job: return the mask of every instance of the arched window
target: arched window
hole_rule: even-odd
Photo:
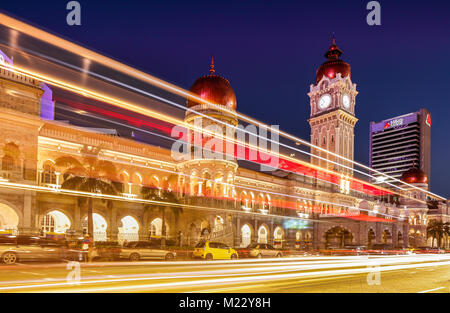
[[[2,159],[2,170],[5,171],[12,171],[14,167],[14,159],[13,157],[9,155],[4,155]]]
[[[218,215],[219,216],[216,216],[215,220],[214,229],[216,232],[219,231],[223,230],[224,225],[224,221],[222,217]]]
[[[11,142],[5,145],[3,151],[4,149],[4,155],[2,159],[2,170],[7,171],[13,171],[16,164],[16,160],[20,157],[20,151],[17,145]]]
[[[246,224],[242,226],[241,231],[241,235],[242,237],[241,242],[241,246],[243,247],[247,247],[251,242],[251,229],[249,225],[247,224]]]
[[[280,248],[282,246],[283,238],[283,232],[282,228],[278,226],[276,228],[274,232],[274,246]]]
[[[265,226],[261,226],[258,231],[258,243],[267,243],[268,241],[268,232]]]
[[[43,217],[43,218],[41,227],[44,234],[45,233],[50,232],[54,232],[55,230],[55,220],[51,214],[48,214]]]
[[[56,184],[56,179],[55,168],[54,164],[50,161],[46,161],[43,166],[42,178],[41,179],[43,184]]]
[[[161,218],[156,218],[151,222],[150,227],[150,236],[153,237],[159,237],[163,235],[163,231],[162,227],[163,223]],[[165,224],[165,234],[167,235],[169,232],[168,226],[166,222]]]
[[[49,233],[65,233],[71,226],[70,220],[67,215],[62,212],[57,210],[49,211],[45,216],[42,217],[41,224],[41,230],[43,234]]]

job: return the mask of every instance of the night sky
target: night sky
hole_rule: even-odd
[[[82,26],[70,26],[66,25],[66,0],[2,1],[1,10],[14,16],[150,73],[185,88],[189,88],[198,76],[208,74],[210,55],[214,54],[216,73],[228,78],[237,95],[238,111],[270,124],[279,124],[281,129],[309,140],[309,85],[314,82],[316,70],[325,60],[323,55],[331,44],[331,33],[335,32],[337,44],[343,51],[342,59],[350,63],[352,70],[352,81],[357,84],[356,115],[359,119],[355,131],[355,160],[368,164],[369,152],[369,121],[378,121],[418,110],[422,107],[429,109],[432,117],[432,167],[431,190],[446,197],[450,197],[450,190],[447,184],[449,175],[450,135],[450,1],[381,1],[381,26],[368,26],[366,22],[366,0],[341,1],[329,0],[301,2],[297,1],[144,1],[114,1],[82,0]]]

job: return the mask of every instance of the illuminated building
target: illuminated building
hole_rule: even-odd
[[[312,158],[312,163],[337,171],[342,176],[339,182],[322,181],[314,177],[289,175],[281,177],[241,167],[234,159],[223,160],[203,155],[187,160],[175,160],[170,150],[134,140],[110,135],[90,129],[52,120],[51,109],[52,101],[43,95],[47,92],[41,83],[2,69],[0,96],[0,133],[2,177],[7,181],[54,188],[55,193],[43,193],[27,190],[0,188],[0,229],[12,229],[21,233],[63,232],[80,236],[86,228],[86,205],[75,196],[58,194],[68,169],[56,166],[54,161],[63,156],[72,156],[81,162],[91,148],[102,147],[98,159],[113,162],[121,184],[120,196],[131,201],[115,201],[111,207],[107,201],[94,200],[94,239],[99,240],[133,240],[161,236],[165,219],[168,237],[175,238],[181,230],[184,243],[191,245],[201,239],[209,238],[235,246],[243,246],[256,241],[291,247],[326,248],[350,245],[368,245],[385,242],[398,246],[406,246],[409,229],[407,210],[394,204],[380,203],[373,195],[359,196],[350,193],[348,181],[352,175],[351,170]],[[316,83],[310,87],[311,109],[311,138],[321,146],[349,159],[353,159],[353,129],[356,122],[355,109],[356,85],[350,80],[350,66],[339,59],[341,53],[334,42],[326,56],[330,59],[318,70]],[[235,115],[237,104],[236,96],[228,80],[216,74],[212,63],[209,75],[198,78],[191,88],[192,92],[207,100],[217,103],[219,107],[196,103],[191,99],[187,101],[187,109],[184,121],[193,125],[200,116],[204,126],[217,125],[222,133],[230,130],[221,123],[236,125],[238,121]],[[148,210],[140,203],[130,200],[141,198],[145,187],[160,191],[167,190],[174,192],[183,206],[183,213],[177,213],[169,207],[162,213],[160,209]],[[352,164],[322,155],[352,169]],[[330,98],[320,105],[324,98]]]
[[[318,68],[316,76],[316,82],[310,86],[310,91],[308,94],[310,98],[311,114],[309,121],[311,128],[311,143],[353,161],[354,153],[354,128],[358,119],[355,116],[356,96],[358,93],[356,90],[356,84],[352,83],[350,65],[339,58],[343,52],[337,46],[333,37],[332,44],[324,56],[329,59]],[[341,167],[322,159],[311,157],[311,163],[319,165],[324,168],[329,168],[350,175],[352,174],[351,170]],[[337,158],[322,151],[315,151],[313,148],[313,154],[318,155],[328,160],[343,164],[351,168],[353,163],[347,161],[337,160]]]
[[[404,172],[415,166],[420,169],[430,178],[431,171],[430,167],[431,159],[431,116],[427,109],[421,109],[420,111],[384,120],[380,122],[370,122],[370,167],[395,178],[400,178]]]

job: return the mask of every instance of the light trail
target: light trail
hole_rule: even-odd
[[[243,189],[250,190],[263,193],[268,193],[272,195],[277,195],[300,200],[312,201],[349,208],[361,209],[357,207],[345,205],[329,202],[322,200],[316,200],[312,198],[308,198],[286,194],[279,193],[255,188],[251,188],[246,186],[234,184],[229,184],[224,182],[221,184],[231,187],[237,186]],[[132,126],[125,125],[121,123],[100,117],[96,115],[92,116],[92,115],[88,113],[91,117],[101,119],[108,122],[128,127],[147,133],[169,140],[176,141],[174,138],[150,132],[144,129],[140,129]],[[173,171],[156,168],[148,167],[146,168],[151,168],[157,170],[163,171],[191,178],[191,176],[201,181],[209,181],[214,182],[214,180],[208,180],[199,176],[188,175],[180,173]],[[339,185],[332,182],[326,181],[319,178],[314,178],[316,179],[330,184]],[[63,107],[63,109],[68,111],[75,112],[68,107]],[[426,204],[426,201],[415,199],[419,202]],[[382,215],[393,217],[393,216],[380,213]],[[360,210],[371,212],[370,210],[362,209]],[[133,166],[137,166],[144,167],[143,166],[136,164]],[[120,163],[130,165],[124,162],[118,162]],[[56,149],[52,151],[58,152]],[[287,171],[293,173],[295,172],[289,171]],[[293,208],[292,206],[288,208]],[[114,162],[117,162],[115,159]],[[412,199],[412,197],[409,198]]]
[[[304,166],[315,169],[319,172],[325,172],[330,173],[338,177],[342,176],[342,174],[326,169],[321,168],[317,166],[286,156],[287,155],[276,154],[275,157],[282,156],[290,161],[295,163],[299,163]],[[341,166],[360,173],[366,176],[370,177],[375,178],[375,177],[371,175],[367,175],[366,173],[351,168],[344,165],[341,165],[335,162],[322,157],[311,154],[294,148],[277,142],[279,144],[289,148],[315,157],[337,165]],[[48,78],[48,81],[46,81],[44,77],[40,77],[36,78],[32,74],[28,74],[33,78],[39,80],[45,81],[51,84],[67,89],[73,92],[77,92],[75,90],[71,90],[68,86],[67,88],[61,86],[59,82],[55,81],[54,82],[52,78]],[[384,190],[387,194],[391,193],[391,191],[358,179],[352,177],[351,180],[364,184],[368,185],[377,190]],[[207,133],[211,135],[218,135],[216,134],[212,134],[206,130],[201,129],[196,130],[202,133]],[[267,150],[256,147],[256,151],[263,150],[267,153],[273,155],[271,151],[267,151]],[[82,89],[78,93],[84,96],[87,96],[86,91]],[[19,74],[23,75],[27,75],[26,72],[28,70],[22,69],[24,70],[19,71]],[[190,124],[185,124],[184,127],[192,129],[194,127]],[[312,175],[304,172],[301,174],[316,178]],[[244,146],[249,147],[253,147],[244,142]],[[402,188],[391,184],[394,187],[402,190]],[[230,141],[229,137],[225,137],[225,141]],[[99,100],[108,102],[109,101],[100,98]],[[223,139],[224,137],[219,133],[219,137]],[[204,115],[199,112],[193,111],[200,115]],[[14,70],[8,66],[7,69],[10,70]],[[217,120],[217,122],[224,124],[223,122]],[[215,120],[215,119],[205,116],[207,118]],[[233,137],[232,141],[237,142]],[[169,123],[173,123],[173,121],[169,121]],[[15,67],[17,72],[18,67]],[[251,135],[248,131],[245,131]],[[354,187],[351,186],[352,190]],[[139,112],[137,113],[144,114]],[[272,140],[268,140],[272,142]],[[160,117],[155,118],[161,118]],[[38,74],[33,74],[36,75]],[[155,113],[158,114],[160,113]],[[414,187],[417,188],[419,187]],[[358,191],[360,190],[355,190]]]
[[[144,80],[162,89],[198,102],[211,105],[221,110],[225,109],[198,96],[175,85],[166,82],[153,76],[133,68],[124,64],[80,46],[37,28],[10,17],[0,12],[0,23],[10,28],[65,50],[91,60],[108,67],[136,78]],[[320,147],[314,145],[309,142],[279,130],[275,129],[268,125],[249,117],[239,114],[238,115],[239,118],[250,123],[258,126],[292,140],[296,142],[300,142],[310,147],[329,154],[340,159],[362,167],[367,170],[374,172],[385,177],[404,184],[432,195],[442,200],[446,200],[443,197],[409,184],[371,168]],[[230,110],[229,112],[235,113]]]
[[[347,257],[343,257],[342,262],[337,262],[330,258],[327,263],[318,264],[313,261],[309,262],[280,262],[273,264],[271,259],[265,260],[263,264],[246,264],[248,268],[225,269],[216,264],[210,263],[205,266],[219,268],[210,270],[169,273],[118,275],[114,278],[103,278],[84,277],[78,284],[87,286],[80,291],[111,291],[119,289],[147,289],[174,288],[186,286],[209,286],[219,284],[250,283],[248,282],[280,280],[307,277],[321,277],[368,273],[374,272],[372,266],[377,266],[378,272],[417,268],[443,266],[450,265],[450,256],[422,255],[420,256],[394,257],[381,257],[370,259]],[[7,291],[26,290],[39,288],[74,287],[71,283],[59,281],[50,282],[31,285],[27,283],[18,281],[10,281],[6,283],[24,283],[24,285],[8,286],[0,286],[0,291]],[[155,281],[156,283],[141,285],[110,287],[91,287],[87,285],[101,284],[146,282],[147,281]],[[167,280],[169,279],[191,279],[187,281],[182,281],[163,283],[158,283],[157,280]],[[235,262],[231,265],[233,261],[227,261],[231,266],[238,266]],[[66,290],[58,290],[58,292],[73,291],[71,288]],[[172,263],[174,269],[180,264]]]
[[[158,136],[169,140],[175,141],[175,139],[171,138],[172,137],[164,136],[159,134],[155,134]],[[112,123],[116,123],[122,125],[124,125],[123,124],[113,121],[106,119],[101,118],[101,117],[96,116],[92,118],[97,118],[105,120]],[[314,177],[315,179],[323,181],[329,183],[337,185],[338,184],[329,181],[323,180],[317,177]],[[420,200],[415,199],[419,202],[426,204],[426,201]],[[145,132],[149,132],[148,131],[136,128],[135,129]],[[295,172],[283,169],[286,171],[293,173],[295,173]],[[253,161],[247,160],[248,161],[259,164],[259,163]],[[203,178],[199,177],[197,177],[198,179],[203,180]],[[67,110],[72,111],[66,107],[65,110]],[[135,127],[129,126],[126,127],[134,128]],[[412,197],[408,197],[410,198],[412,199]],[[209,151],[211,151],[210,149]],[[356,189],[355,191],[357,191]],[[407,197],[409,196],[405,196]]]
[[[301,278],[308,277],[321,277],[336,276],[352,274],[373,273],[373,268],[362,268],[360,269],[352,269],[334,270],[314,272],[283,274],[273,274],[257,276],[236,277],[217,279],[210,279],[192,280],[184,282],[178,282],[127,286],[111,287],[96,287],[78,291],[81,292],[108,292],[128,290],[140,290],[144,289],[149,290],[168,288],[203,286],[211,286],[240,283],[238,284],[269,281]],[[376,269],[382,272],[408,269],[413,268],[421,268],[450,265],[450,261],[446,262],[428,263],[419,264],[399,265],[394,266],[390,265]]]
[[[115,105],[121,106],[125,105],[125,109],[127,104],[122,101],[113,99],[106,96],[100,95],[94,92],[88,91],[83,89],[79,89],[79,87],[74,87],[67,83],[55,81],[51,78],[42,77],[39,74],[24,72],[16,67],[13,68],[0,65],[0,67],[6,70],[15,72],[20,75],[24,75],[34,79],[43,81],[61,88],[86,96],[90,96],[98,100],[109,103],[115,103]],[[179,124],[190,129],[194,129],[201,133],[205,132],[212,136],[224,137],[223,136],[207,131],[202,128],[198,128],[194,126],[167,116],[139,106],[137,105],[130,104],[132,111],[148,116],[154,117],[158,119],[165,120],[164,117],[167,117],[169,123]],[[280,154],[275,154],[276,157],[282,156],[290,161],[307,167],[314,168],[319,171],[331,173],[339,177],[343,175],[338,173],[312,165],[308,163]],[[372,187],[377,190],[383,190],[388,193],[393,193],[391,191],[358,179],[352,178],[353,181],[357,181],[361,183]],[[244,146],[247,148],[256,148],[256,152],[262,150],[266,153],[271,154],[273,152],[248,144],[244,141]],[[240,142],[233,138],[233,143]],[[412,199],[412,196],[405,196],[408,197]],[[154,113],[156,117],[152,115]],[[175,119],[178,122],[174,122]],[[309,175],[305,173],[303,175]],[[310,176],[314,178],[316,176]],[[227,140],[228,137],[224,139]]]
[[[27,184],[14,183],[0,180],[0,187],[23,190],[29,190],[33,191],[76,196],[80,196],[84,197],[102,199],[149,204],[154,204],[166,206],[173,206],[191,209],[226,212],[231,213],[238,213],[242,214],[278,218],[282,218],[298,220],[306,220],[311,221],[311,219],[306,219],[295,216],[284,216],[266,213],[262,213],[232,210],[232,209],[206,207],[198,205],[191,205],[153,200],[149,200],[135,197],[131,197],[112,195],[97,193],[80,191],[58,188],[39,186]]]
[[[224,182],[221,184],[231,187],[238,187],[247,190],[263,193],[281,196],[298,200],[310,201],[314,203],[318,203],[362,211],[369,212],[373,212],[369,209],[365,209],[349,205],[336,203],[324,200],[291,195],[264,190],[236,184],[229,184]],[[149,165],[146,166],[134,163],[133,166],[135,166],[178,175],[191,178],[192,177],[205,182],[210,182],[214,183],[215,179],[208,179],[198,176],[190,175],[157,167],[153,167]],[[201,195],[210,199],[239,201],[246,200],[240,196],[236,197],[219,197],[207,196]],[[114,160],[115,159],[102,156],[97,156],[100,159],[121,164],[130,165],[124,161]],[[289,209],[298,210],[297,203],[293,203],[292,205],[277,206],[282,208]],[[402,217],[378,212],[377,215],[381,215],[386,217],[398,219]],[[346,218],[352,218],[348,216],[331,213],[322,213],[331,216]],[[308,221],[314,221],[318,222],[319,220],[298,217],[298,219]],[[314,213],[321,213],[322,210],[313,207],[312,209]],[[45,147],[46,150],[56,152],[62,152],[59,150]],[[64,152],[69,155],[79,156],[78,154],[71,152]],[[257,200],[251,200],[256,204],[261,204],[264,202]],[[199,196],[184,191],[185,195],[186,193],[192,196]],[[391,220],[379,220],[377,221],[392,222]],[[285,218],[290,218],[290,216],[278,216]],[[160,188],[167,191],[170,189],[163,189],[162,187]],[[178,191],[176,190],[170,190],[171,191]]]
[[[431,289],[423,291],[417,292],[420,293],[426,293],[439,290],[447,288],[445,287],[439,287],[437,288]]]

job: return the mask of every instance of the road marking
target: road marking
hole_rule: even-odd
[[[420,293],[425,293],[434,291],[446,288],[444,287],[440,287],[436,288],[423,291],[417,292]]]
[[[38,273],[32,272],[21,272],[19,273],[25,274],[29,274],[41,276],[44,276],[45,274]]]
[[[240,290],[250,288],[261,287],[265,287],[265,285],[263,284],[258,284],[258,285],[240,286],[231,287],[214,289],[196,291],[192,291],[186,292],[184,293],[209,293],[222,292],[226,290]]]

